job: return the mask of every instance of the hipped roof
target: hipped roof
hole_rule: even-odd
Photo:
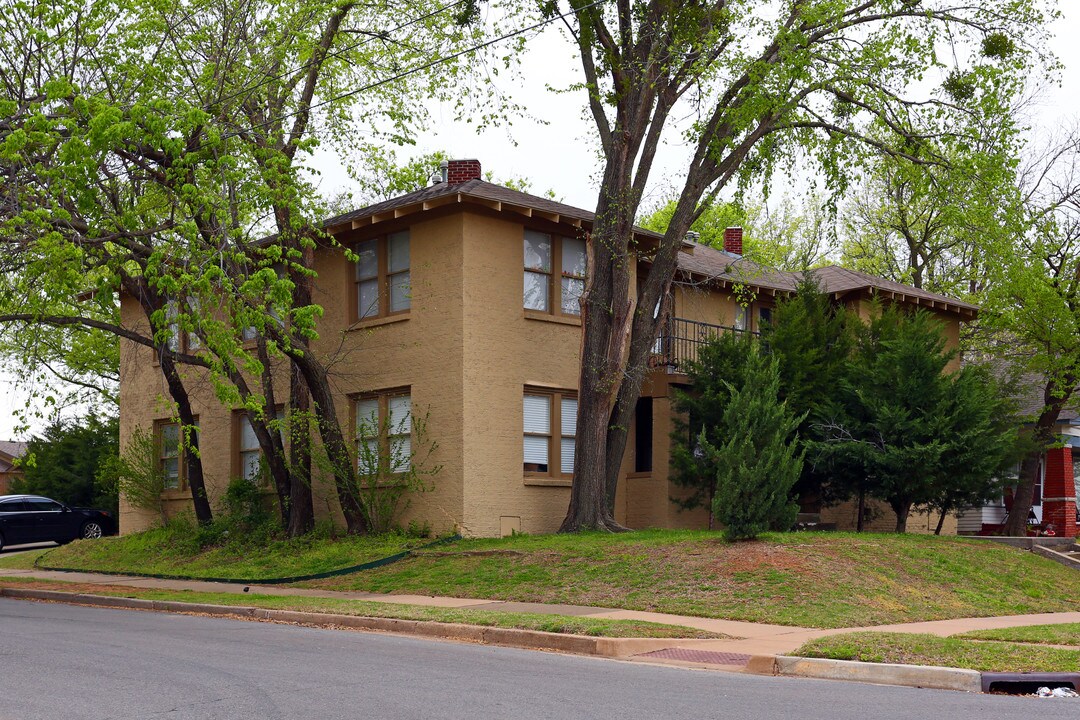
[[[589,211],[477,179],[458,184],[440,183],[385,201],[330,218],[322,224],[327,233],[336,234],[455,204],[473,204],[498,212],[514,213],[526,218],[538,218],[587,230],[591,229],[595,215]],[[804,274],[771,269],[706,245],[685,241],[677,261],[679,270],[697,280],[715,283],[721,286],[741,285],[775,294],[793,294]],[[812,271],[823,290],[839,299],[850,294],[861,292],[884,295],[888,298],[974,317],[979,308],[975,305],[893,281],[837,266],[828,266]],[[661,240],[662,234],[635,227],[635,235],[640,239]]]

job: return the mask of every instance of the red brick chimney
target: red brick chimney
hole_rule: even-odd
[[[475,159],[462,159],[460,160],[451,160],[447,163],[446,182],[450,185],[455,185],[476,179],[481,179],[481,165],[479,161]]]
[[[743,229],[740,227],[730,227],[725,229],[724,234],[724,250],[729,253],[742,256],[743,252]]]

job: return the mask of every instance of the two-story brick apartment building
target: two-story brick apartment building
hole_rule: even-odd
[[[426,415],[428,435],[439,444],[432,461],[442,466],[432,491],[415,495],[405,518],[422,520],[438,531],[455,528],[468,535],[493,536],[516,531],[538,533],[557,530],[567,508],[573,461],[581,328],[578,306],[585,270],[585,237],[594,216],[586,211],[482,181],[477,161],[452,161],[443,183],[328,220],[324,228],[360,258],[351,263],[340,250],[317,250],[314,301],[325,309],[312,351],[341,358],[332,380],[343,428],[374,412],[398,423],[410,413]],[[732,233],[729,253],[687,241],[680,256],[681,283],[674,288],[674,318],[657,346],[657,358],[634,419],[617,500],[616,519],[632,527],[703,527],[705,511],[683,512],[669,499],[679,491],[667,479],[672,386],[686,381],[677,363],[710,334],[724,327],[756,331],[779,296],[795,290],[797,274],[761,271],[738,257],[739,233]],[[123,341],[121,351],[121,437],[124,447],[137,426],[155,431],[161,463],[173,486],[165,492],[170,513],[190,506],[164,382],[152,350]],[[243,476],[258,456],[242,415],[220,404],[192,369],[189,384],[198,417],[204,475],[212,498],[219,497],[231,477]],[[977,310],[962,302],[839,268],[825,268],[816,275],[835,300],[865,310],[872,295],[929,308],[941,318],[950,343],[957,343],[959,323]],[[147,527],[153,517],[122,503],[121,528],[124,533]],[[316,488],[316,514],[338,516],[334,492],[328,486]],[[132,298],[121,298],[124,323],[146,326],[141,311]],[[732,294],[737,283],[753,292],[753,302],[741,306]],[[639,230],[638,242],[646,247],[659,236]]]

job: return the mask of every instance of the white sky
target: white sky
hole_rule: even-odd
[[[397,150],[400,158],[445,148],[454,158],[477,158],[485,171],[493,171],[498,178],[517,177],[531,179],[533,192],[540,194],[551,188],[559,200],[588,210],[595,206],[596,181],[600,166],[591,137],[591,121],[582,116],[580,95],[548,93],[546,87],[564,88],[578,79],[577,63],[567,42],[553,28],[529,44],[530,49],[523,61],[523,82],[511,96],[527,108],[534,118],[518,118],[510,129],[494,128],[477,135],[473,126],[436,114],[432,129],[419,138],[416,147]],[[1038,128],[1049,130],[1080,119],[1080,4],[1073,0],[1060,0],[1063,17],[1053,28],[1055,35],[1051,48],[1064,66],[1061,87],[1048,88],[1030,121]],[[0,439],[26,439],[26,434],[17,435],[14,413],[27,405],[29,396],[0,368]],[[662,149],[653,172],[653,187],[665,187],[664,177],[676,178],[684,153],[678,148]],[[323,175],[321,188],[326,196],[350,187],[348,177],[328,154],[318,158]],[[31,434],[42,429],[45,421],[31,423]]]

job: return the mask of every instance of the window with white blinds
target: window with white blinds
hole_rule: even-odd
[[[412,460],[412,440],[411,395],[397,391],[358,398],[354,402],[356,429],[358,470],[363,474],[375,474],[381,468],[388,468],[392,474],[408,470]]]
[[[573,474],[577,413],[577,400],[572,391],[540,391],[526,390],[523,402],[523,469],[527,476],[569,476]]]

